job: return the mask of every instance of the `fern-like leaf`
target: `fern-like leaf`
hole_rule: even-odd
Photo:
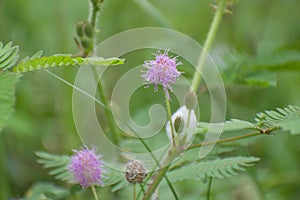
[[[2,42],[0,42],[0,69],[2,70],[6,70],[12,67],[17,61],[19,57],[18,53],[19,49],[19,47],[17,46],[12,46],[12,43],[10,42],[4,46]]]
[[[209,161],[203,162],[195,162],[175,169],[168,172],[168,177],[172,182],[179,181],[187,179],[194,179],[196,180],[205,179],[207,176],[212,177],[220,178],[221,179],[225,177],[230,177],[238,174],[238,171],[245,171],[245,167],[253,166],[255,162],[259,161],[259,158],[255,157],[231,157],[233,158],[228,158]]]
[[[61,187],[55,185],[49,182],[36,182],[31,186],[25,194],[24,199],[29,200],[35,200],[39,199],[48,200],[55,200],[67,198],[71,194],[70,191],[67,190]]]
[[[85,58],[79,57],[72,57],[71,55],[63,54],[59,54],[57,55],[40,57],[41,54],[39,52],[29,59],[28,57],[24,59],[13,68],[13,71],[18,73],[22,73],[36,70],[40,69],[44,69],[52,67],[74,66],[83,65],[93,65],[93,66],[97,65],[108,66],[115,65],[119,65],[124,63],[124,59],[115,58],[111,58],[105,59],[101,57],[89,57]]]
[[[49,170],[49,175],[50,175],[54,176],[57,180],[68,181],[72,180],[71,179],[71,175],[67,169],[67,165],[69,164],[69,157],[65,155],[56,155],[45,152],[39,151],[35,154],[40,158],[36,161],[41,164],[42,164],[44,168],[48,169],[51,168],[51,170]]]
[[[278,108],[275,110],[262,112],[257,114],[258,117],[254,119],[259,123],[265,125],[268,127],[274,127],[278,126],[282,128],[282,130],[291,132],[291,134],[300,134],[300,107],[294,106],[289,106],[286,108]]]
[[[14,73],[6,72],[0,72],[0,130],[1,132],[2,128],[6,126],[14,110],[13,107],[15,100],[15,87],[19,79],[20,75]]]

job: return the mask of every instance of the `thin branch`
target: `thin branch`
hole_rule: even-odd
[[[209,200],[210,200],[210,194],[212,186],[213,177],[209,177],[209,179],[207,193],[206,199]]]
[[[242,139],[255,136],[263,134],[264,133],[260,131],[257,131],[243,135],[237,136],[235,136],[223,139],[215,140],[201,143],[192,145],[186,148],[187,150],[200,147],[214,144],[218,144],[222,143],[229,142]]]

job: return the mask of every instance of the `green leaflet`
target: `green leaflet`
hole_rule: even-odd
[[[38,183],[34,183],[28,190],[25,195],[26,200],[35,200],[40,199],[49,200],[60,199],[68,197],[70,194],[71,193],[67,190],[61,187],[59,187],[51,183],[47,182],[36,182]]]
[[[13,71],[18,73],[22,73],[35,70],[48,68],[53,67],[73,66],[84,65],[100,65],[104,66],[119,65],[124,63],[124,59],[115,58],[111,58],[105,59],[101,57],[89,57],[85,58],[79,57],[73,57],[70,55],[65,54],[67,55],[62,54],[50,56],[39,57],[40,55],[39,53],[39,56],[33,56],[32,58],[28,59],[29,58],[24,59],[18,63],[18,65],[13,68]]]
[[[69,165],[69,157],[65,155],[56,155],[45,152],[39,151],[35,153],[39,158],[37,161],[38,163],[43,165],[43,167],[47,169],[50,168],[52,169],[50,170],[49,171],[49,175],[51,175],[55,177],[57,179],[63,181],[71,181],[71,174],[68,172],[67,167],[68,163]]]
[[[73,66],[78,65],[91,65],[96,66],[94,65],[110,66],[119,65],[124,63],[124,59],[115,58],[115,57],[105,59],[101,57],[89,57],[85,58],[79,57],[73,57],[68,54],[60,54],[49,56],[45,56],[41,57],[43,51],[40,51],[35,54],[31,58],[27,57],[23,59],[16,65],[15,65],[18,60],[19,56],[18,54],[19,48],[18,46],[12,46],[12,43],[10,42],[4,46],[2,42],[0,42],[0,70],[4,71],[9,69],[13,67],[13,72],[20,73],[53,67]]]
[[[0,42],[0,69],[2,70],[6,70],[12,67],[17,61],[19,57],[18,53],[19,49],[19,47],[17,46],[12,46],[12,42],[10,42],[4,46],[2,42]]]
[[[0,132],[5,125],[6,125],[14,110],[13,108],[15,101],[15,87],[19,79],[20,75],[14,73],[6,72],[0,72]]]
[[[172,182],[179,181],[187,179],[194,179],[196,180],[205,179],[206,176],[219,178],[221,179],[225,177],[230,177],[237,174],[238,171],[245,171],[245,167],[253,166],[255,162],[259,161],[259,158],[255,157],[233,157],[231,158],[219,159],[210,161],[200,162],[194,162],[190,164],[177,168],[168,172],[167,174],[169,178]]]
[[[300,108],[296,106],[289,106],[286,108],[278,108],[275,110],[271,111],[267,111],[260,113],[257,114],[258,117],[254,119],[259,123],[261,123],[269,127],[280,126],[284,131],[290,131],[292,135],[293,134],[300,134]]]
[[[242,133],[246,130],[252,129],[256,130],[260,128],[260,127],[265,128],[276,128],[274,127],[280,128],[284,131],[289,131],[293,134],[300,134],[300,107],[290,105],[285,108],[276,108],[275,110],[265,111],[257,114],[257,117],[253,120],[257,123],[253,123],[236,119],[233,119],[225,122],[223,129],[224,134],[229,133],[233,133],[237,134]],[[197,132],[199,134],[206,134],[210,123],[204,122],[199,122]]]

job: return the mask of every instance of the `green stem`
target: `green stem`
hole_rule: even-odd
[[[98,12],[100,11],[100,6],[103,1],[104,0],[90,0],[91,2],[91,10],[89,18],[89,21],[94,28],[95,29],[97,21]]]
[[[118,144],[121,134],[120,136],[120,131],[117,127],[112,114],[111,109],[104,109],[104,111],[108,121],[108,125],[112,133],[109,136],[114,144]],[[90,14],[89,18],[89,22],[92,26],[95,33],[96,32],[97,26],[97,19],[101,4],[104,0],[90,0],[91,4]],[[110,107],[108,99],[105,94],[103,85],[100,79],[98,83],[97,91],[103,104],[108,108],[112,108]],[[98,74],[97,70],[94,66],[93,70],[95,81],[98,81]],[[92,49],[93,49],[95,45],[95,39],[93,40]]]
[[[113,117],[110,104],[108,98],[106,97],[102,82],[99,79],[97,90],[97,94],[98,92],[101,101],[104,105],[106,108],[110,108],[108,109],[104,109],[104,112],[106,117],[108,121],[108,125],[110,130],[111,130],[111,134],[107,136],[112,140],[112,141],[114,144],[118,144],[120,139],[120,130],[118,129]],[[98,81],[97,69],[94,66],[93,68],[93,72],[95,80],[96,81]]]
[[[91,186],[92,192],[95,200],[99,200],[94,186]]]
[[[144,196],[142,200],[146,200],[150,199],[156,189],[161,181],[163,177],[164,177],[170,166],[170,164],[179,154],[179,153],[175,147],[172,147],[169,152],[165,162],[163,166],[165,166],[164,167],[160,169],[156,175],[154,176],[153,181],[150,185]]]
[[[209,200],[210,200],[210,194],[212,186],[213,177],[209,177],[209,179],[207,193],[206,199]]]
[[[173,124],[172,119],[171,108],[169,99],[167,95],[168,94],[165,94],[166,102],[167,113],[169,122],[170,122],[171,129],[172,139],[172,143],[174,147],[175,145],[175,133]]]
[[[155,162],[158,167],[162,167],[161,166],[159,162],[156,158],[149,146],[146,144],[144,140],[137,135],[138,138],[142,143],[150,154],[152,158],[153,158]],[[178,200],[179,199],[174,188],[166,174],[165,173],[164,177],[173,194],[176,200]],[[150,176],[151,178],[152,173],[148,175]]]
[[[218,144],[222,143],[229,142],[242,139],[251,137],[263,134],[265,134],[260,131],[256,131],[256,132],[249,133],[244,135],[236,136],[235,136],[228,138],[222,139],[211,141],[201,143],[192,145],[187,148],[187,149],[191,149],[200,147],[209,145],[214,144]],[[267,134],[269,134],[268,132]]]
[[[216,12],[214,16],[213,22],[211,24],[210,29],[206,38],[203,49],[200,55],[197,65],[196,71],[193,78],[192,85],[192,89],[195,93],[196,92],[198,87],[199,87],[201,79],[201,73],[203,72],[203,68],[205,64],[208,55],[207,53],[209,52],[215,38],[217,30],[221,21],[224,10],[225,10],[226,0],[219,0],[218,7]]]
[[[136,200],[136,184],[133,184],[133,200]]]

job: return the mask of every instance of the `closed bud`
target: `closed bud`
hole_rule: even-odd
[[[142,183],[144,179],[147,175],[147,171],[142,162],[138,160],[133,160],[129,162],[126,167],[126,171],[125,176],[128,182],[134,184],[138,183]]]
[[[83,30],[84,22],[82,21],[77,21],[76,26],[76,32],[79,37],[82,37],[83,35]]]
[[[91,24],[90,23],[86,23],[83,28],[84,34],[88,37],[90,38],[93,37],[94,33],[94,30]]]
[[[186,93],[184,99],[184,104],[186,105],[187,109],[192,110],[190,109],[195,109],[197,105],[197,97],[195,93],[196,92],[190,91]]]
[[[83,37],[85,38],[81,38],[81,46],[85,49],[89,49],[90,48],[92,44],[91,45],[91,40],[89,38]]]

